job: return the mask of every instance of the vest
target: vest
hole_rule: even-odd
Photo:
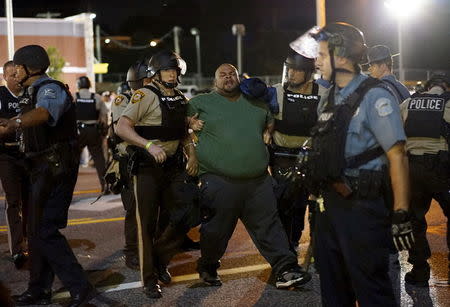
[[[96,104],[95,93],[91,93],[91,97],[89,98],[81,98],[78,92],[76,94],[76,98],[75,102],[76,106],[76,119],[80,121],[89,120],[98,120],[99,115],[99,111],[96,108]]]
[[[179,91],[175,89],[176,95],[174,96],[164,96],[157,88],[150,86],[146,86],[144,87],[154,92],[159,98],[162,115],[162,121],[160,126],[135,126],[135,131],[144,138],[149,139],[158,139],[162,141],[179,140],[185,137],[187,129],[185,119],[187,112],[187,101],[184,95]]]
[[[281,120],[275,120],[275,130],[286,135],[299,136],[310,136],[311,130],[317,122],[317,108],[320,100],[320,96],[318,96],[318,92],[319,86],[315,83],[313,83],[313,89],[311,94],[306,94],[294,93],[285,89],[283,100],[283,114]]]
[[[450,93],[445,91],[442,95],[438,95],[423,93],[422,94],[416,93],[412,96],[408,104],[408,114],[405,126],[405,132],[407,137],[418,137],[435,138],[439,139],[441,135],[445,137],[445,126],[446,124],[444,120],[445,105],[450,98]]]
[[[20,112],[19,99],[13,96],[7,88],[6,86],[0,86],[0,118],[11,118],[17,116]],[[0,140],[0,144],[4,142],[9,143],[13,143],[18,141],[17,135],[12,134],[7,136]]]
[[[52,83],[56,84],[66,91],[67,97],[67,101],[70,105],[70,107],[59,119],[55,126],[52,127],[45,123],[40,125],[23,129],[23,138],[24,152],[32,154],[42,152],[48,150],[53,144],[71,142],[77,140],[76,115],[75,104],[74,104],[70,93],[64,84],[56,80],[50,79],[42,82],[36,86],[34,86],[30,94],[28,90],[26,90],[24,95],[20,98],[20,102],[22,113],[24,114],[36,108],[37,101],[37,93],[42,86]]]
[[[366,151],[353,157],[345,158],[345,149],[348,130],[350,122],[356,111],[360,105],[366,93],[371,89],[375,87],[381,87],[386,89],[382,82],[374,78],[369,77],[361,83],[359,87],[340,105],[334,105],[334,96],[335,86],[330,92],[330,97],[328,103],[325,107],[323,112],[319,117],[317,124],[311,131],[312,137],[312,148],[309,154],[307,166],[310,179],[313,184],[318,184],[338,181],[343,175],[345,168],[355,168],[368,162],[384,153],[380,146]]]

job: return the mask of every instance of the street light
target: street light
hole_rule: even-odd
[[[179,55],[181,55],[180,49],[179,38],[180,33],[181,35],[182,29],[182,28],[178,26],[175,26],[173,29],[174,46],[175,52]]]
[[[195,36],[196,47],[197,67],[197,76],[198,80],[197,81],[199,87],[201,83],[202,74],[201,69],[201,59],[200,40],[200,32],[196,27],[190,29],[190,31],[191,35]]]
[[[405,79],[405,75],[403,59],[402,33],[403,20],[409,16],[414,15],[420,8],[424,0],[388,0],[383,3],[390,11],[393,14],[397,17],[398,27],[398,37],[399,59],[399,81],[404,83]]]
[[[152,47],[156,47],[158,43],[154,40],[153,40],[151,41],[150,42],[150,46]]]

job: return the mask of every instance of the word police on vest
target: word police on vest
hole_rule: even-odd
[[[295,94],[287,93],[287,97],[288,101],[292,102],[296,102],[299,100],[297,99],[314,100],[319,100],[319,96],[315,95],[311,95]]]
[[[408,108],[410,110],[418,110],[437,111],[442,111],[444,106],[444,99],[440,98],[417,98],[410,101]]]

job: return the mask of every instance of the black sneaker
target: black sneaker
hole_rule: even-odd
[[[295,267],[280,274],[277,278],[276,283],[276,287],[279,289],[283,289],[291,287],[301,286],[305,284],[311,280],[312,278],[311,274],[305,271],[300,267]]]
[[[158,270],[157,275],[158,273],[158,280],[159,280],[166,285],[171,283],[171,275],[167,268],[168,267],[159,267]]]
[[[151,283],[147,283],[144,288],[144,293],[148,298],[157,299],[162,297],[161,290],[160,286],[155,282],[149,282]]]
[[[30,290],[26,290],[25,292],[20,295],[16,296],[13,297],[14,300],[17,306],[38,305],[47,305],[51,304],[51,298],[52,296],[51,291],[46,291],[39,293],[35,293]]]
[[[414,265],[411,271],[406,273],[405,276],[405,282],[411,285],[413,285],[419,287],[428,287],[429,285],[430,271],[429,267],[423,267],[419,268],[415,266]]]
[[[222,284],[220,277],[218,275],[216,270],[209,272],[203,271],[199,272],[200,280],[201,278],[202,282],[209,286],[221,286]]]

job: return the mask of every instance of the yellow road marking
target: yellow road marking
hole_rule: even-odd
[[[110,222],[121,221],[125,219],[124,217],[120,217],[116,218],[100,219],[95,220],[91,218],[73,219],[69,220],[68,223],[69,226],[79,225],[86,224],[90,224],[101,223]],[[0,232],[5,232],[7,231],[7,227],[6,225],[4,226],[0,226]]]

